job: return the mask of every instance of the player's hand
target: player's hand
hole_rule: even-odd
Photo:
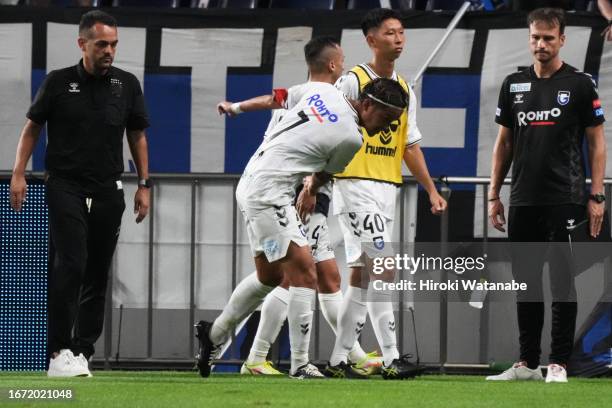
[[[10,203],[12,208],[17,212],[21,211],[23,204],[26,200],[27,188],[27,184],[24,175],[17,175],[13,174],[10,185]]]
[[[148,214],[150,203],[150,189],[145,187],[139,187],[136,192],[134,199],[134,214],[137,214],[136,223],[141,223]]]
[[[303,177],[302,182],[303,186],[303,190],[304,189],[308,190],[308,193],[312,195],[312,190],[311,192],[312,186],[312,176],[310,175]]]
[[[597,238],[601,230],[603,220],[604,212],[604,203],[598,203],[590,199],[587,205],[587,211],[589,219],[590,233],[591,237]]]
[[[431,210],[432,214],[437,215],[439,215],[446,211],[447,207],[447,201],[436,191],[431,193],[429,197],[431,205]]]
[[[506,231],[504,227],[506,220],[504,214],[504,207],[500,199],[498,199],[493,201],[489,201],[488,208],[488,214],[494,228],[502,232]]]
[[[608,41],[612,41],[612,26],[610,25],[609,25],[602,31],[601,35]]]
[[[313,212],[315,208],[316,204],[316,192],[314,195],[310,193],[310,188],[307,188],[305,183],[304,187],[300,193],[296,202],[296,209],[298,212],[298,214],[303,223],[307,223],[308,218]]]
[[[217,110],[220,116],[221,115],[225,114],[231,117],[236,115],[235,114],[231,109],[232,103],[233,102],[223,101],[217,105]]]

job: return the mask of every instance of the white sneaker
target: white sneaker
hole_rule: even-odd
[[[549,364],[548,366],[546,379],[545,382],[548,383],[558,382],[559,383],[568,383],[567,377],[567,373],[566,369],[562,366],[557,364]]]
[[[91,373],[91,372],[88,367],[88,361],[82,353],[80,353],[78,357],[76,357],[77,362],[83,366],[87,371],[87,377],[91,377],[93,376]]]
[[[533,380],[544,380],[542,373],[540,368],[532,369],[528,368],[523,362],[516,363],[510,368],[498,375],[488,376],[487,375],[486,380],[491,381],[500,381]]]
[[[49,368],[46,374],[50,377],[78,377],[91,375],[90,374],[89,370],[81,364],[69,349],[62,349],[56,357],[50,359]]]

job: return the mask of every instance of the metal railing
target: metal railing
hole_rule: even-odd
[[[193,324],[195,320],[196,306],[195,286],[197,270],[196,261],[196,235],[198,196],[199,189],[204,185],[222,183],[232,187],[233,197],[240,175],[212,173],[193,173],[191,174],[151,174],[152,185],[149,215],[148,244],[147,313],[147,329],[146,360],[155,360],[153,353],[153,313],[154,309],[153,286],[155,271],[153,259],[154,253],[155,212],[157,208],[154,193],[157,185],[172,182],[182,182],[190,185],[190,230],[189,313],[189,333],[188,356],[195,350]],[[487,195],[491,179],[484,177],[448,177],[444,176],[436,179],[442,195],[448,200],[452,184],[474,185],[483,189],[482,200],[482,241],[485,246],[489,239],[488,230],[488,204]],[[443,291],[440,296],[439,331],[440,335],[439,358],[439,367],[441,371],[454,364],[447,364],[448,346],[448,299]],[[104,337],[104,367],[111,368],[113,329],[112,303],[113,273],[110,273],[105,314]],[[413,177],[404,177],[404,184],[400,187],[399,224],[399,243],[402,247],[407,243],[405,230],[406,216],[406,193],[408,188],[414,188],[417,183]],[[231,286],[233,291],[238,282],[237,257],[238,209],[234,198],[232,206],[232,227]],[[488,307],[482,307],[480,314],[480,333],[479,359],[482,364],[487,361],[489,352],[488,335]],[[440,232],[442,249],[448,243],[449,233],[449,211],[441,215]],[[609,213],[612,199],[612,179],[604,179],[606,209]],[[319,359],[319,348],[320,334],[317,314],[315,322],[314,339],[315,359]],[[398,320],[403,323],[405,319],[405,309],[400,295],[400,306],[398,310]],[[401,350],[406,341],[403,329],[398,332],[398,343]],[[132,174],[124,174],[123,180],[136,182],[136,176]],[[42,179],[43,173],[28,173],[26,177]],[[10,172],[0,172],[0,180],[10,178]],[[503,184],[510,184],[510,179],[505,179]],[[608,271],[611,265],[605,264]]]

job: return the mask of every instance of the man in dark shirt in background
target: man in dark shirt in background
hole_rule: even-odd
[[[489,195],[489,216],[495,228],[504,232],[504,208],[499,197],[501,186],[511,164],[513,164],[508,230],[509,241],[524,244],[514,244],[512,270],[515,280],[527,283],[527,292],[517,292],[517,308],[520,350],[520,361],[500,375],[487,377],[488,380],[543,380],[540,368],[540,347],[544,316],[544,304],[542,300],[542,269],[544,261],[544,251],[534,250],[530,242],[568,242],[568,227],[588,221],[590,239],[603,238],[609,228],[604,219],[603,181],[605,172],[606,150],[603,126],[604,116],[595,85],[590,76],[564,63],[558,55],[564,43],[564,12],[559,9],[544,8],[535,10],[528,15],[530,50],[534,58],[534,64],[523,71],[509,75],[502,85],[495,120],[500,126],[492,157],[491,185]],[[572,350],[577,312],[576,293],[570,268],[559,258],[550,259],[551,288],[553,293],[552,314],[552,341],[546,382],[567,382],[566,365]],[[592,183],[587,193],[585,165],[582,152],[584,135],[586,135]]]
[[[112,257],[116,246],[125,205],[123,189],[120,177],[123,171],[123,136],[126,129],[130,149],[139,177],[139,184],[134,201],[137,224],[147,216],[149,204],[148,157],[147,144],[144,130],[149,123],[141,88],[136,76],[112,66],[118,41],[116,19],[102,11],[92,11],[83,15],[80,22],[78,44],[82,52],[82,59],[77,65],[50,72],[41,86],[27,115],[28,119],[21,133],[10,188],[11,206],[19,212],[25,200],[27,187],[24,173],[43,126],[47,123],[48,141],[46,152],[46,195],[49,213],[49,230],[48,331],[49,376],[91,376],[87,363],[103,328],[106,285]]]

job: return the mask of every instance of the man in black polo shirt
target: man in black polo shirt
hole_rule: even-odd
[[[568,227],[588,218],[590,239],[602,238],[609,227],[604,221],[604,208],[603,181],[605,170],[606,149],[603,126],[604,116],[592,77],[564,63],[558,55],[564,41],[564,15],[562,9],[536,9],[528,15],[530,49],[534,58],[534,64],[525,70],[509,75],[502,85],[495,121],[500,125],[492,159],[491,186],[489,194],[489,216],[495,228],[504,232],[504,208],[499,197],[502,182],[512,162],[513,167],[508,229],[509,240],[526,244],[513,244],[520,252],[513,260],[512,269],[515,280],[527,283],[527,292],[517,292],[517,309],[519,330],[520,361],[500,375],[487,377],[488,380],[543,380],[539,367],[541,335],[544,317],[544,305],[542,301],[542,269],[544,261],[544,250],[535,255],[528,242],[568,242]],[[572,274],[558,256],[550,260],[551,285],[553,294],[552,313],[552,343],[546,382],[567,382],[566,365],[572,351],[577,309]],[[592,181],[589,194],[585,181],[585,165],[582,153],[584,135],[586,135]]]
[[[82,51],[82,59],[77,65],[50,72],[41,86],[27,115],[28,119],[21,133],[11,184],[11,205],[16,211],[20,210],[26,197],[25,169],[43,126],[47,123],[48,141],[46,153],[46,186],[50,229],[48,299],[48,332],[49,376],[89,376],[88,359],[94,352],[94,345],[103,328],[105,295],[108,272],[119,234],[122,215],[125,208],[124,195],[120,178],[123,169],[122,140],[126,128],[129,145],[140,180],[133,204],[137,224],[146,217],[149,205],[148,154],[144,129],[150,126],[139,81],[131,74],[112,66],[118,40],[116,20],[102,11],[92,11],[83,15],[80,22],[78,44]]]

